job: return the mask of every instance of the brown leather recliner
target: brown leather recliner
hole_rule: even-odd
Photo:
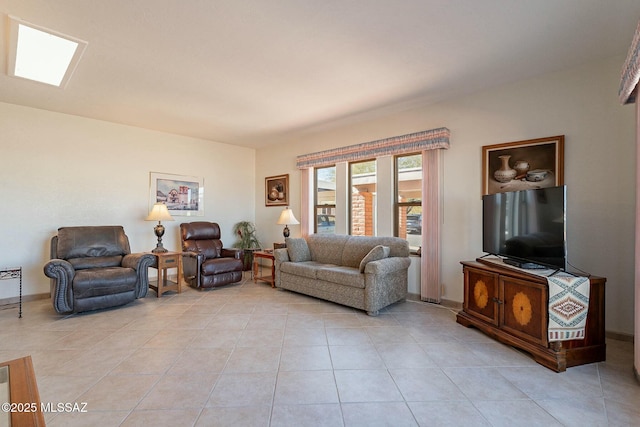
[[[244,252],[240,249],[224,248],[221,239],[220,228],[217,223],[199,221],[199,222],[184,223],[180,224],[181,240],[183,255],[183,269],[185,281],[191,286],[197,288],[210,288],[238,282],[242,280]]]
[[[59,313],[75,313],[123,305],[146,296],[148,288],[148,268],[155,263],[155,256],[148,253],[131,253],[128,239],[122,226],[81,226],[58,228],[58,234],[51,239],[51,259],[44,267],[44,274],[51,279],[51,296],[54,309]]]

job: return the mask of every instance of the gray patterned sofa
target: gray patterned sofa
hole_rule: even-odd
[[[405,298],[407,294],[408,270],[410,263],[408,241],[395,237],[377,237],[322,234],[315,234],[304,238],[287,238],[287,248],[274,250],[276,287],[293,291],[363,310],[374,316],[383,308]]]

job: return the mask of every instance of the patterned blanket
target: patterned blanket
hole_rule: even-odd
[[[585,328],[589,303],[590,282],[588,277],[558,276],[547,277],[549,289],[549,304],[548,309],[549,315],[548,336],[549,342],[560,341],[564,341],[584,338]]]

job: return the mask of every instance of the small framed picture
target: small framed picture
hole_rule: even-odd
[[[289,204],[289,177],[288,173],[283,175],[267,177],[265,179],[265,206],[285,206]]]
[[[564,135],[558,136],[483,146],[482,158],[483,164],[482,195],[513,191],[558,186],[564,184]]]

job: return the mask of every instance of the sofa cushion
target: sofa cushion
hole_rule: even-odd
[[[311,256],[307,242],[304,238],[286,238],[286,246],[290,260],[290,261],[295,262],[300,262],[311,261]]]
[[[318,268],[316,274],[318,279],[325,281],[339,284],[363,289],[365,286],[365,278],[364,274],[361,274],[358,269],[350,267],[331,265],[326,265]]]
[[[390,248],[386,246],[381,245],[377,245],[369,251],[369,252],[362,260],[359,265],[359,270],[362,274],[364,272],[366,264],[370,262],[379,260],[388,257],[390,252]]]
[[[318,263],[313,261],[308,261],[306,262],[300,262],[296,263],[292,262],[286,262],[281,264],[281,271],[287,273],[298,276],[305,277],[312,279],[317,279],[317,270],[325,265],[325,264]]]
[[[328,264],[342,265],[342,258],[346,243],[351,236],[346,235],[328,234],[312,234],[306,238],[311,255],[311,259],[318,262]]]

